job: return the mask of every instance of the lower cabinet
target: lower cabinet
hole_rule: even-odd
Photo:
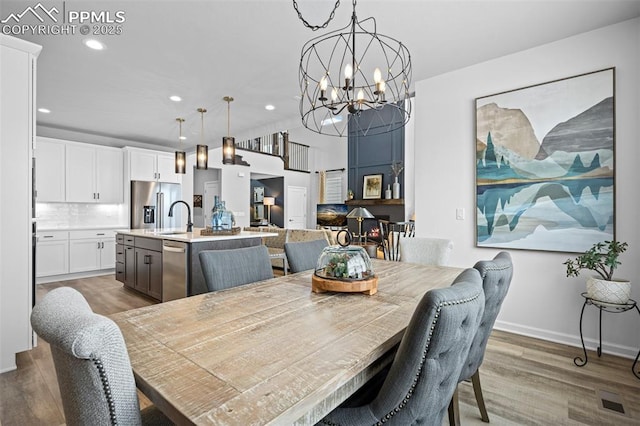
[[[59,275],[100,271],[114,268],[116,264],[115,230],[93,230],[49,231],[38,231],[36,250],[36,278],[53,277]]]
[[[153,238],[135,237],[118,233],[116,237],[117,244],[115,249],[116,261],[116,279],[121,282],[127,287],[149,296],[158,300],[162,300],[162,240]]]
[[[69,231],[69,272],[72,273],[115,268],[115,240],[113,231]]]
[[[36,277],[40,277],[60,275],[69,273],[69,247],[68,232],[64,231],[52,231],[50,232],[39,232],[37,236],[36,257]]]
[[[158,300],[162,300],[162,252],[160,252],[139,248],[135,248],[135,289],[148,295]]]

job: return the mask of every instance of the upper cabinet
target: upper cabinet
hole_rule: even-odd
[[[36,164],[36,198],[37,202],[65,202],[65,142],[56,140],[38,137],[35,150]]]
[[[112,204],[123,204],[124,157],[121,149],[40,137],[38,137],[35,153],[36,161],[36,201],[41,202],[107,203]]]
[[[130,180],[153,181],[176,183],[181,183],[182,179],[180,174],[175,173],[175,165],[174,155],[167,153],[148,150],[127,148],[129,156],[129,164]]]
[[[65,157],[66,185],[66,202],[98,203],[109,203],[114,204],[123,202],[123,154],[120,149],[84,144],[67,144]]]

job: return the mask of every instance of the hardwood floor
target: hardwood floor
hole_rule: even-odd
[[[603,354],[599,359],[594,352],[589,352],[589,363],[580,369],[573,364],[573,358],[581,353],[581,349],[494,330],[490,339],[485,359],[480,371],[485,400],[492,425],[640,425],[640,380],[633,375],[630,368],[633,360]],[[18,370],[0,375],[0,425],[55,425],[64,424],[62,404],[48,344],[40,340],[37,348],[17,355]],[[111,276],[105,276],[38,285],[37,292],[38,299],[55,287],[69,286],[81,291],[96,312],[105,315],[152,304],[153,301],[126,289]],[[461,383],[460,387],[461,419],[464,425],[482,425],[470,383]],[[623,404],[624,415],[602,407],[601,392],[607,392],[606,399]],[[150,404],[141,394],[141,406]]]

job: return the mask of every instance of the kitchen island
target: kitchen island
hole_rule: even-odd
[[[116,237],[116,279],[131,289],[147,295],[159,301],[167,301],[208,292],[200,264],[199,253],[204,250],[224,250],[261,245],[263,238],[278,236],[274,233],[264,232],[242,232],[232,235],[200,236],[201,228],[194,228],[194,232],[186,232],[182,229],[144,229],[118,230]]]

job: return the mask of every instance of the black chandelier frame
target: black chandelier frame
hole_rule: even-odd
[[[390,132],[404,126],[410,118],[411,106],[409,89],[412,75],[410,52],[403,43],[394,38],[378,33],[375,18],[370,17],[358,22],[355,7],[357,2],[353,1],[353,11],[349,25],[345,27],[311,39],[302,48],[299,70],[299,79],[301,95],[300,110],[303,125],[316,133],[337,136],[346,136],[350,127],[361,134],[370,135]],[[365,118],[360,114],[365,111],[370,111]],[[372,26],[369,30],[364,26]]]

